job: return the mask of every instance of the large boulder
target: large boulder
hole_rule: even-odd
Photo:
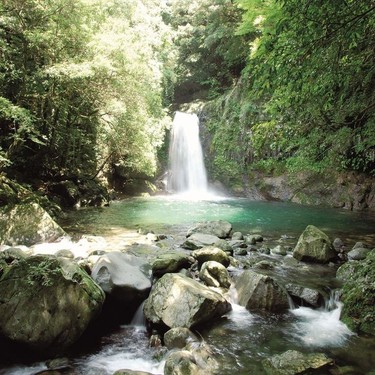
[[[363,261],[354,261],[346,263],[337,270],[337,277],[344,281],[341,298],[344,305],[341,318],[344,323],[348,325],[350,329],[357,331],[375,335],[375,311],[374,307],[375,297],[375,251],[371,251]]]
[[[198,223],[197,225],[193,227],[188,230],[187,237],[188,237],[195,233],[201,233],[208,234],[216,236],[220,238],[229,238],[232,230],[232,226],[229,222],[221,220],[217,221],[210,221]]]
[[[208,246],[194,251],[191,254],[198,262],[200,266],[205,262],[210,261],[215,261],[219,263],[220,263],[226,267],[228,267],[230,263],[230,259],[227,253],[220,249],[216,247],[212,246]]]
[[[284,288],[278,284],[275,280],[268,276],[262,275],[250,270],[245,270],[236,281],[236,287],[238,295],[238,303],[242,306],[246,307],[249,310],[265,310],[273,312],[277,312],[285,310],[289,307],[288,295]]]
[[[203,247],[215,244],[219,239],[218,237],[213,235],[201,233],[194,233],[184,241],[184,242],[181,246],[186,249],[193,250],[203,248]]]
[[[66,259],[44,256],[34,256],[19,261],[7,269],[0,279],[0,331],[1,335],[17,343],[23,344],[38,351],[53,352],[69,346],[79,338],[93,319],[100,313],[104,300],[104,293],[96,283],[76,264]]]
[[[320,263],[327,263],[335,258],[336,253],[331,242],[329,238],[326,234],[316,227],[312,225],[309,225],[300,236],[296,246],[293,252],[293,257],[301,261],[313,262]]]
[[[147,297],[151,287],[151,268],[148,262],[142,258],[131,254],[123,253],[116,251],[112,251],[100,257],[95,264],[92,270],[92,277],[104,291],[109,296],[117,301],[130,303],[135,305],[140,303]]]
[[[231,310],[231,305],[222,295],[216,292],[196,281],[180,274],[165,274],[162,278],[157,281],[153,286],[150,294],[144,305],[144,311],[146,319],[154,324],[161,325],[165,325],[170,328],[177,327],[192,327],[220,316]]]
[[[293,350],[289,350],[279,355],[275,355],[262,361],[263,367],[267,375],[295,375],[299,374],[312,373],[316,370],[317,373],[321,374],[321,371],[332,365],[333,365],[333,360],[329,358],[323,353],[312,353],[306,354]]]
[[[30,246],[38,243],[55,241],[57,239],[66,235],[65,231],[64,231],[38,203],[27,203],[25,204],[19,204],[10,209],[9,209],[0,216],[0,238],[1,244],[5,244],[13,246],[19,244]]]

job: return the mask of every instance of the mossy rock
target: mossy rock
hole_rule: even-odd
[[[375,335],[375,252],[371,251],[367,256],[365,260],[354,262],[350,262],[340,267],[338,271],[339,276],[345,275],[341,298],[344,304],[342,315],[342,320],[353,330],[370,334]]]
[[[100,312],[104,301],[104,293],[92,279],[76,264],[66,259],[49,256],[34,256],[19,261],[10,267],[6,268],[0,279],[0,334],[11,341],[25,345],[34,350],[54,353],[69,346],[78,340],[89,324]]]
[[[64,231],[38,203],[32,203],[18,204],[7,209],[0,218],[0,237],[1,243],[13,246],[15,245],[22,244],[28,246],[44,242],[51,242],[67,234]]]

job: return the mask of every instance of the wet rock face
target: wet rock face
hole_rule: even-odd
[[[238,295],[238,301],[240,305],[245,307],[249,310],[264,310],[274,312],[279,312],[285,310],[289,307],[288,296],[287,292],[275,281],[271,277],[259,274],[251,270],[248,270],[243,272],[236,282],[236,287]]]
[[[301,261],[320,263],[327,263],[332,260],[336,257],[336,253],[328,236],[323,232],[313,225],[309,225],[300,236],[296,246],[293,252],[293,257]]]
[[[104,300],[104,293],[92,279],[74,263],[66,259],[43,256],[35,256],[20,261],[9,268],[0,279],[0,331],[2,335],[12,341],[26,345],[38,351],[54,352],[70,346],[79,338],[93,319],[100,313]]]
[[[180,274],[166,274],[154,284],[150,294],[145,303],[144,309],[145,317],[149,322],[160,325],[165,325],[170,328],[177,327],[184,327],[189,328],[210,320],[221,316],[231,310],[231,305],[223,296],[198,282]]]

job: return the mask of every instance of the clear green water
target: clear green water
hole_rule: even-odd
[[[375,217],[373,213],[354,212],[338,209],[305,206],[289,203],[251,201],[247,199],[230,199],[198,201],[188,201],[162,196],[164,197],[140,198],[135,198],[114,202],[109,207],[84,209],[71,213],[67,219],[62,224],[70,232],[104,235],[114,229],[125,228],[131,229],[140,228],[152,229],[157,232],[172,230],[171,226],[178,228],[184,228],[198,221],[211,220],[226,220],[232,223],[234,230],[246,233],[261,233],[266,236],[273,237],[278,237],[282,235],[297,236],[310,224],[316,225],[333,238],[341,237],[351,243],[357,240],[361,240],[375,246]]]

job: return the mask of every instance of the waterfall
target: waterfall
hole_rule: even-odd
[[[170,147],[169,152],[170,168],[167,186],[167,190],[172,193],[198,195],[203,195],[207,193],[207,177],[203,159],[203,154],[199,136],[199,120],[196,114],[192,114],[181,112],[176,112],[173,122]]]

